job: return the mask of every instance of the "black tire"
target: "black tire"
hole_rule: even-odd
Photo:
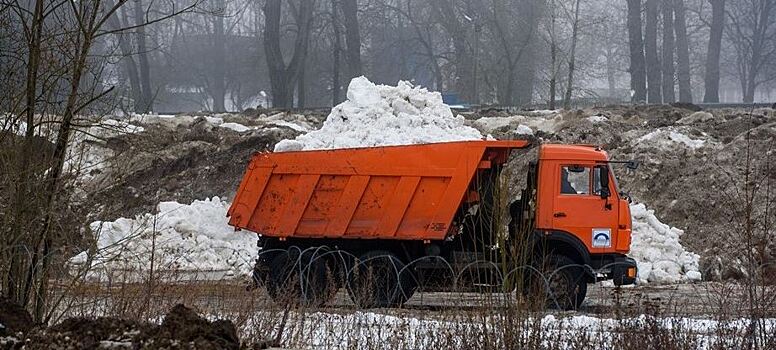
[[[371,251],[359,257],[347,275],[347,290],[352,301],[361,308],[383,308],[400,306],[412,296],[416,288],[416,283],[409,269],[404,269],[405,264],[393,254],[385,251]]]
[[[270,269],[267,280],[267,290],[270,296],[276,303],[283,304],[289,303],[298,306],[317,307],[322,305],[336,293],[336,285],[327,275],[327,267],[325,258],[312,259],[314,254],[308,250],[299,258],[299,252],[280,252],[269,263]]]
[[[550,254],[542,258],[536,259],[534,266],[541,272],[542,276],[538,276],[534,273],[529,274],[527,291],[540,298],[539,300],[546,308],[568,310],[576,310],[581,306],[585,298],[587,290],[587,282],[584,268],[565,255],[554,254]]]

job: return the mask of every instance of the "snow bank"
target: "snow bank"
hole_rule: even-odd
[[[633,228],[631,250],[629,255],[637,261],[639,283],[673,283],[689,281],[696,281],[701,279],[701,274],[699,270],[699,255],[685,250],[679,240],[684,231],[660,222],[652,210],[648,210],[644,204],[634,204],[630,206]]]
[[[456,141],[481,139],[483,135],[475,129],[464,125],[464,117],[455,117],[449,107],[443,103],[441,95],[400,80],[397,86],[376,85],[363,76],[353,79],[349,84],[346,101],[334,107],[320,129],[300,136],[293,140],[283,140],[275,146],[275,152],[305,150],[362,147]]]
[[[92,266],[94,274],[104,271],[117,270],[140,271],[149,269],[153,250],[155,269],[160,270],[193,271],[223,271],[228,275],[245,275],[250,272],[257,254],[257,234],[245,231],[236,232],[227,224],[226,213],[229,205],[215,196],[211,199],[198,200],[188,205],[172,201],[158,203],[158,214],[149,214],[139,215],[134,218],[121,218],[111,222],[92,222],[90,227],[97,237],[97,250],[93,257]],[[88,252],[82,252],[69,261],[74,264],[83,266],[88,260]]]

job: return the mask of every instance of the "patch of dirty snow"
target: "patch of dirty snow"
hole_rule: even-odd
[[[630,207],[633,227],[631,249],[629,256],[635,259],[638,264],[638,275],[639,283],[655,283],[662,284],[701,280],[702,276],[699,270],[699,255],[685,250],[680,241],[680,237],[684,234],[683,230],[661,223],[652,210],[647,209],[644,204],[632,204]]]
[[[705,123],[714,120],[714,116],[711,113],[703,111],[695,112],[676,121],[677,124],[682,124],[686,125],[698,123]]]
[[[462,116],[454,116],[450,108],[442,102],[442,95],[401,80],[396,86],[376,85],[363,76],[353,79],[349,84],[346,101],[334,107],[320,129],[299,136],[293,140],[284,140],[275,146],[275,152],[286,151],[363,147],[412,144],[483,139],[483,135],[476,129],[466,126]]]
[[[538,116],[530,117],[525,120],[524,124],[534,129],[541,131],[545,133],[555,133],[558,131],[560,124],[564,121],[562,115],[558,114],[559,115],[549,115],[550,118],[543,116]]]
[[[609,120],[606,116],[600,115],[592,115],[594,116],[587,117],[586,120],[587,120],[594,124],[608,122]]]
[[[276,126],[281,126],[290,128],[293,130],[300,132],[307,132],[311,130],[309,128],[295,123],[282,120],[277,120],[275,121],[270,121],[269,123]]]
[[[671,128],[665,128],[663,129],[655,130],[639,138],[634,141],[637,146],[642,144],[651,145],[661,148],[668,149],[673,149],[677,143],[693,150],[696,150],[705,146],[706,144],[706,140],[698,139],[693,139],[682,133]]]
[[[533,130],[529,127],[525,125],[518,125],[516,128],[511,130],[512,133],[520,135],[532,135],[534,134]]]
[[[218,126],[224,123],[224,119],[221,117],[205,116],[204,118],[210,123]]]
[[[243,132],[251,130],[251,128],[246,126],[242,124],[231,122],[227,122],[219,125],[219,127],[230,129],[237,132]]]
[[[497,129],[511,125],[514,123],[518,123],[526,119],[526,117],[518,115],[514,116],[504,117],[483,117],[475,120],[471,123],[477,128],[486,132],[491,132]]]
[[[257,234],[246,231],[236,231],[228,225],[226,215],[228,204],[217,197],[211,199],[197,200],[190,204],[183,204],[173,201],[158,203],[158,213],[139,215],[133,218],[121,218],[111,222],[96,221],[90,224],[90,229],[96,236],[96,249],[92,252],[82,252],[71,259],[70,263],[81,267],[91,262],[91,276],[99,278],[102,273],[115,270],[128,271],[145,271],[149,269],[153,257],[155,270],[198,271],[224,271],[228,275],[247,275],[252,269],[257,253]]]

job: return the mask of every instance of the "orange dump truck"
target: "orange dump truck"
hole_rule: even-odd
[[[571,310],[584,300],[588,283],[607,278],[619,285],[635,282],[636,262],[627,256],[631,238],[631,220],[628,202],[618,191],[606,152],[590,145],[539,145],[538,159],[530,163],[526,174],[501,174],[513,150],[529,148],[528,142],[479,140],[416,145],[290,152],[256,153],[250,162],[228,213],[230,226],[259,233],[260,254],[254,272],[254,281],[265,284],[272,298],[312,305],[324,304],[340,287],[345,287],[355,303],[364,308],[402,305],[416,291],[472,290],[483,291],[539,290],[547,305]],[[516,175],[526,180],[519,199],[506,206],[507,186],[518,183]]]

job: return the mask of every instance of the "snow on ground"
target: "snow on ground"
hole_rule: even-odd
[[[553,344],[553,348],[573,348],[581,333],[588,333],[591,346],[600,345],[604,348],[611,348],[617,337],[625,337],[634,329],[649,329],[655,327],[667,330],[681,330],[693,335],[687,337],[697,341],[698,349],[712,348],[716,344],[735,341],[717,338],[719,334],[742,334],[752,323],[747,319],[735,319],[723,321],[682,317],[657,317],[644,315],[620,319],[582,315],[565,316],[550,314],[529,317],[525,319],[507,319],[491,316],[468,318],[449,315],[440,319],[429,317],[398,316],[359,311],[349,314],[338,314],[322,312],[291,315],[289,323],[295,327],[285,331],[282,344],[294,348],[306,348],[347,349],[357,347],[376,349],[410,348],[415,349],[431,349],[443,347],[464,347],[468,344],[485,341],[482,337],[488,336],[485,342],[497,347],[504,347],[505,337],[521,335],[526,339],[539,335],[545,344]],[[765,328],[764,334],[776,328],[776,319],[764,319],[758,324]],[[505,334],[506,330],[513,333]]]
[[[594,124],[599,123],[608,122],[609,120],[606,116],[600,115],[595,115],[585,118],[592,123]]]
[[[483,135],[475,129],[464,125],[464,118],[460,116],[455,117],[449,107],[443,103],[440,93],[421,88],[401,80],[397,86],[376,85],[363,76],[353,79],[349,84],[346,101],[334,107],[320,129],[300,136],[293,140],[283,140],[275,146],[275,152],[321,149],[364,147],[483,139]]]
[[[630,257],[634,258],[638,264],[638,275],[639,283],[674,283],[701,280],[701,274],[699,270],[699,255],[685,250],[680,242],[680,238],[684,231],[660,222],[652,210],[647,209],[645,205],[640,203],[630,205],[633,227]]]
[[[243,132],[251,130],[251,128],[239,123],[230,122],[226,122],[219,125],[218,126],[225,128],[230,129],[237,132]]]
[[[255,233],[244,231],[235,232],[227,223],[226,214],[228,204],[215,197],[189,204],[182,204],[173,201],[158,203],[158,213],[140,215],[133,218],[123,218],[110,222],[97,221],[90,224],[90,228],[96,236],[97,247],[91,263],[93,275],[99,277],[100,273],[115,270],[143,271],[149,269],[153,252],[155,269],[164,270],[193,271],[224,271],[228,274],[237,275],[247,275],[252,269],[257,252],[256,246],[258,238]],[[82,265],[87,264],[89,260],[89,252],[82,252],[70,260],[71,264]]]
[[[676,148],[676,145],[681,145],[692,150],[696,150],[705,146],[706,144],[706,140],[700,139],[694,139],[679,131],[672,127],[668,127],[653,131],[637,139],[634,142],[636,146],[647,145],[653,146],[664,149],[671,149]]]

